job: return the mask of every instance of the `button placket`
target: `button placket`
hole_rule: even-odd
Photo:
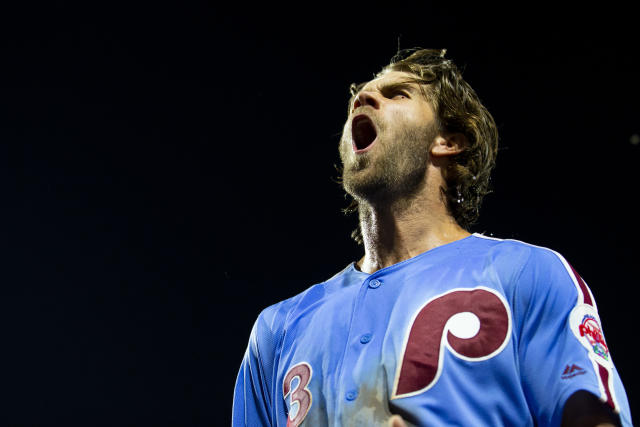
[[[350,338],[351,343],[349,351],[351,355],[345,355],[346,359],[356,360],[361,351],[365,351],[365,345],[368,345],[373,339],[373,334],[370,332],[364,332],[369,329],[366,325],[361,323],[363,319],[367,324],[368,322],[359,316],[360,309],[365,309],[364,301],[367,297],[367,289],[371,290],[375,290],[383,285],[383,281],[377,278],[373,278],[363,283],[365,287],[361,288],[359,297],[360,301],[356,305],[356,311],[352,319],[355,327],[349,335],[353,338]],[[358,396],[358,384],[352,381],[348,381],[345,385],[344,394],[344,399],[349,402],[355,401]],[[359,328],[360,334],[359,339],[353,336],[357,336]],[[357,344],[363,346],[358,349]],[[361,321],[357,321],[360,317]],[[355,338],[355,342],[351,340]]]

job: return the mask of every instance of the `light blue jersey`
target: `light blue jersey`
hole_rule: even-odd
[[[535,426],[559,425],[567,398],[579,390],[588,390],[619,412],[624,426],[632,426],[627,398],[602,332],[594,298],[584,282],[563,257],[553,251],[512,240],[499,240],[475,234],[370,274],[360,272],[352,264],[333,277],[263,311],[255,323],[236,384],[233,411],[233,426],[359,426],[384,425],[392,414],[400,414],[408,423],[424,426]]]

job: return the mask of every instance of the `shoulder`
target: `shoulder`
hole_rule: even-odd
[[[526,290],[533,293],[548,294],[563,294],[566,299],[574,299],[583,293],[587,299],[591,294],[581,277],[562,254],[550,248],[512,239],[500,239],[479,234],[475,234],[486,248],[485,255],[496,275],[505,287],[517,287],[521,291]]]
[[[351,264],[341,271],[325,281],[311,285],[301,292],[291,297],[269,306],[263,309],[258,316],[252,332],[252,341],[259,338],[262,340],[267,339],[271,341],[280,336],[285,332],[291,320],[295,318],[296,313],[308,309],[322,300],[350,283],[350,275],[353,269]]]
[[[529,243],[513,239],[503,239],[492,237],[488,237],[478,233],[473,234],[486,248],[485,252],[491,261],[511,265],[517,268],[532,267],[540,268],[555,269],[568,273],[574,271],[571,266],[562,254],[550,248]]]
[[[538,262],[549,262],[554,264],[558,263],[562,264],[565,258],[559,253],[552,249],[522,241],[513,239],[504,239],[486,236],[479,233],[474,233],[477,242],[485,247],[488,255],[501,260],[511,259],[513,261],[520,261],[527,262],[531,261]]]

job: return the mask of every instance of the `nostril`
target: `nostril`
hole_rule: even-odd
[[[362,106],[367,105],[377,109],[379,106],[377,99],[371,94],[367,92],[361,92],[357,97],[354,103],[354,108],[355,110],[357,104],[357,106]]]
[[[353,111],[362,105],[358,96],[354,101],[352,108]]]

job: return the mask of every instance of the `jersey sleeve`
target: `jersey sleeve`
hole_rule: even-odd
[[[250,337],[237,378],[234,393],[232,417],[232,427],[249,426],[270,426],[275,425],[274,418],[274,408],[272,400],[275,379],[274,366],[276,358],[276,349],[278,342],[277,331],[274,331],[275,318],[274,313],[274,307],[270,307],[262,312],[253,326]]]
[[[514,310],[519,327],[517,334],[521,378],[525,394],[534,417],[540,425],[560,425],[565,402],[577,390],[586,390],[594,394],[620,414],[623,425],[631,425],[629,407],[624,389],[611,358],[611,352],[607,346],[594,298],[583,279],[559,253],[535,247],[517,279],[518,296]]]

